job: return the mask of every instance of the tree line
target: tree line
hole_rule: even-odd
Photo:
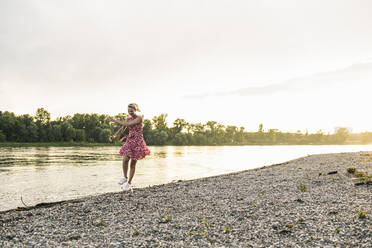
[[[264,130],[263,124],[260,124],[256,132],[247,132],[244,128],[230,125],[225,126],[215,121],[209,121],[205,123],[189,123],[180,118],[175,120],[170,128],[166,119],[168,114],[161,114],[158,116],[144,120],[143,134],[148,145],[277,145],[281,144],[292,145],[314,144],[318,145],[327,144],[365,144],[372,143],[372,132],[352,133],[350,129],[343,127],[336,128],[333,134],[326,134],[321,130],[311,134],[298,131],[294,133],[288,132],[282,132],[277,129]],[[120,127],[115,124],[108,121],[108,115],[102,114],[81,114],[77,113],[72,116],[59,117],[55,120],[51,120],[49,112],[43,108],[38,108],[34,117],[27,114],[21,115],[17,115],[8,111],[0,111],[0,142],[76,142],[99,143],[109,143],[108,138]],[[124,113],[120,113],[113,117],[123,121],[129,116]],[[117,138],[114,142],[119,142]]]

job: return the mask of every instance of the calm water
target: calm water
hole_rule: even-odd
[[[121,191],[120,186],[116,183],[122,175],[121,158],[118,154],[119,147],[50,147],[48,148],[0,148],[0,210],[4,210],[23,206],[20,200],[21,196],[27,205],[34,205],[41,202],[55,201],[108,192]],[[221,174],[264,166],[285,161],[312,154],[360,151],[372,151],[372,145],[364,146],[242,146],[210,147],[175,147],[171,146],[161,147],[150,147],[152,154],[145,159],[138,162],[136,173],[133,182],[133,187],[145,187],[151,185],[161,184],[181,179],[191,179]]]

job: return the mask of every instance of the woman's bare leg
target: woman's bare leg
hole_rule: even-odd
[[[128,167],[128,163],[130,158],[126,156],[124,156],[123,159],[122,167],[123,169],[123,174],[125,178],[129,178],[127,177]]]
[[[130,167],[130,173],[128,183],[131,184],[131,182],[135,173],[135,171],[137,160],[131,160]]]

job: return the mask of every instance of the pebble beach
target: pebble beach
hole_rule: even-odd
[[[332,154],[312,155],[279,164],[223,175],[186,181],[179,181],[167,184],[137,189],[127,192],[106,193],[101,195],[51,203],[43,203],[30,207],[24,207],[0,212],[0,247],[372,247],[372,186],[369,176],[372,172],[372,152],[354,152]],[[358,172],[365,176],[361,179],[358,179]],[[242,157],[240,163],[245,163]]]

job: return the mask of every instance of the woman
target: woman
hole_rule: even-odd
[[[122,185],[126,182],[128,183],[123,186],[123,190],[127,191],[127,190],[131,189],[131,184],[135,171],[136,164],[138,160],[145,158],[145,156],[150,154],[150,151],[147,146],[143,137],[143,132],[142,134],[144,118],[142,114],[138,114],[137,111],[140,111],[136,103],[132,103],[128,105],[128,112],[130,116],[124,122],[108,117],[109,120],[123,126],[117,132],[109,138],[110,142],[114,138],[128,127],[129,131],[129,135],[123,138],[127,138],[126,142],[121,148],[119,153],[123,158],[123,172],[124,176],[119,182],[120,185]],[[127,176],[129,159],[130,161],[130,169],[129,180]]]

